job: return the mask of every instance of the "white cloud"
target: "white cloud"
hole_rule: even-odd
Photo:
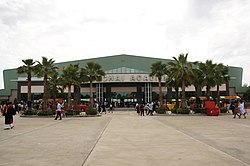
[[[16,68],[22,65],[21,59],[32,58],[40,61],[42,56],[46,56],[59,62],[119,54],[129,54],[162,58],[171,58],[181,53],[189,52],[189,60],[192,61],[198,60],[203,61],[210,59],[217,63],[223,63],[227,65],[243,67],[244,78],[243,83],[250,83],[250,72],[248,53],[250,51],[249,44],[250,40],[248,31],[250,28],[250,2],[246,0],[240,2],[233,0],[224,0],[220,1],[178,0],[174,1],[166,0],[128,0],[124,1],[110,0],[94,0],[90,1],[84,0],[42,0],[38,1],[30,0],[2,0],[0,3],[0,57],[2,61],[0,68],[0,88],[3,88],[2,79],[2,71],[5,69]]]

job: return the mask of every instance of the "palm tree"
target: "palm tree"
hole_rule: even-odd
[[[101,65],[97,63],[93,62],[88,62],[86,66],[84,67],[86,68],[81,68],[81,74],[84,79],[86,79],[86,81],[90,82],[90,105],[92,108],[94,104],[93,97],[92,89],[93,87],[93,81],[100,81],[102,80],[102,76],[105,76],[105,72],[102,69]]]
[[[48,92],[51,98],[52,96],[53,100],[53,102],[52,106],[54,111],[56,106],[55,105],[56,102],[55,101],[56,99],[59,95],[60,92],[62,95],[63,91],[63,88],[62,88],[60,79],[62,78],[59,77],[59,73],[57,71],[55,72],[54,72],[51,76],[48,81]]]
[[[167,80],[166,81],[166,86],[169,88],[174,88],[175,90],[175,97],[176,103],[175,108],[179,108],[179,87],[181,87],[181,83],[180,80],[177,80],[169,76]],[[170,103],[172,102],[171,100]]]
[[[52,59],[49,59],[49,61],[47,57],[42,57],[42,62],[37,61],[38,64],[35,66],[35,70],[34,72],[37,77],[43,77],[44,88],[43,99],[43,110],[47,110],[49,94],[48,89],[48,78],[51,76],[56,72],[57,68],[57,67],[54,66],[54,62],[56,62]]]
[[[27,74],[28,87],[27,98],[28,107],[28,111],[31,111],[31,81],[32,73],[34,70],[34,65],[36,62],[32,60],[34,59],[25,59],[27,60],[23,60],[21,61],[25,64],[24,65],[17,68],[17,73],[20,74]]]
[[[76,78],[76,82],[72,85],[74,85],[74,108],[77,108],[78,110],[77,105],[79,103],[81,96],[80,92],[81,90],[81,84],[82,82],[86,82],[85,78],[81,76],[81,74],[80,70],[81,70],[80,68],[78,73],[77,73],[76,77],[79,77],[77,78]]]
[[[230,78],[228,74],[229,70],[228,71],[228,67],[225,66],[221,63],[220,63],[216,65],[215,70],[215,77],[217,89],[217,102],[219,102],[220,97],[220,93],[219,86],[223,84],[228,83],[228,82]]]
[[[178,59],[175,57],[173,57],[174,61],[169,62],[169,72],[170,77],[174,78],[176,80],[180,80],[182,85],[182,94],[181,107],[184,108],[185,108],[186,99],[185,94],[185,90],[186,86],[190,80],[190,76],[193,74],[192,71],[192,63],[188,62],[187,63],[187,59],[188,53],[186,54],[180,54],[178,58]]]
[[[198,63],[194,63],[196,66],[197,64],[197,67],[192,69],[193,75],[191,75],[191,84],[194,85],[195,89],[195,97],[197,97],[201,96],[201,90],[203,86],[203,79],[201,79],[202,77],[202,72],[198,67]]]
[[[61,82],[63,86],[63,88],[68,88],[67,103],[67,110],[70,111],[71,109],[71,86],[77,84],[78,84],[79,80],[79,64],[71,64],[65,68],[62,72],[63,72],[61,76]]]
[[[210,60],[206,60],[206,62],[205,63],[201,63],[199,64],[199,68],[202,72],[201,80],[202,78],[203,80],[203,85],[207,86],[206,87],[206,90],[207,100],[210,100],[211,92],[210,90],[212,86],[213,87],[217,84],[216,81],[215,77],[216,64],[212,64],[214,63]]]
[[[151,73],[149,74],[152,78],[152,76],[156,76],[158,80],[159,91],[160,99],[160,103],[162,106],[163,102],[163,98],[162,89],[161,83],[162,77],[163,76],[167,74],[167,65],[162,63],[161,61],[158,61],[154,63],[151,66]]]

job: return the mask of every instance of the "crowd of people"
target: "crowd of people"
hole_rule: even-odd
[[[234,120],[235,119],[237,115],[239,119],[240,118],[241,118],[242,115],[245,119],[246,118],[246,114],[247,114],[244,103],[241,99],[240,101],[232,101],[231,103],[227,103],[227,106],[228,114],[231,109],[233,116]]]
[[[108,110],[109,113],[113,113],[114,105],[115,104],[111,102],[111,103],[104,104],[106,103],[103,102],[100,102],[96,103],[96,110],[97,110],[99,114],[105,113],[106,114]]]
[[[135,108],[136,111],[138,115],[145,116],[145,113],[143,112],[146,112],[146,115],[150,115],[152,116],[156,110],[158,107],[159,109],[159,102],[151,102],[147,103],[136,103]]]
[[[13,104],[10,102],[2,102],[0,105],[1,115],[5,117],[4,122],[4,130],[12,129],[14,127],[14,123],[13,116],[20,112],[21,110],[25,109],[23,105],[17,104]],[[152,116],[156,111],[160,104],[159,102],[151,102],[147,103],[136,103],[135,107],[135,111],[136,111],[138,115],[143,116],[148,115]],[[246,111],[244,103],[242,100],[239,101],[235,100],[237,101],[232,101],[230,104],[228,101],[227,105],[228,113],[232,110],[233,118],[239,117],[238,118],[244,117],[242,118],[246,118],[247,111]],[[104,114],[108,113],[106,112],[113,113],[114,107],[114,103],[109,103],[100,102],[96,103],[96,109],[99,114],[105,113]],[[56,113],[55,120],[60,119],[58,120],[62,120],[62,112],[64,107],[64,103],[57,102]]]

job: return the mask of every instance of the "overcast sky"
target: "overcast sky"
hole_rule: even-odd
[[[16,68],[24,64],[20,60],[30,58],[41,61],[43,56],[54,59],[56,63],[68,61],[122,54],[126,54],[150,57],[172,59],[173,56],[177,57],[181,53],[185,53],[189,52],[188,61],[200,61],[204,62],[209,59],[216,63],[243,68],[243,83],[250,84],[250,37],[249,33],[250,29],[250,0],[0,0],[0,56],[1,60],[0,71],[0,88],[3,89],[3,70],[8,69]]]

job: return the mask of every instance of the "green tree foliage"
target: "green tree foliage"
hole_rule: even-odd
[[[187,84],[189,84],[192,73],[192,63],[191,63],[187,61],[188,53],[186,54],[180,54],[178,58],[174,57],[172,58],[175,60],[168,63],[169,67],[169,77],[172,78],[178,82],[180,81],[181,83],[182,90],[182,94],[181,107],[184,108],[185,108],[186,99],[185,94],[185,89]]]
[[[90,104],[92,108],[94,104],[92,89],[93,89],[93,81],[100,81],[102,80],[102,76],[105,76],[105,73],[102,68],[100,64],[93,62],[88,62],[86,66],[83,68],[81,68],[81,77],[84,78],[84,81],[89,82],[90,82]]]
[[[54,111],[56,107],[55,103],[56,103],[55,101],[58,96],[60,96],[60,94],[63,94],[63,88],[61,84],[61,80],[60,82],[61,79],[58,72],[56,72],[58,71],[54,72],[51,76],[48,81],[48,88],[49,96],[54,99],[52,100],[54,101],[52,107],[53,105],[53,109]]]
[[[248,90],[244,93],[243,98],[249,102],[250,100],[250,87],[248,87]]]
[[[17,68],[17,73],[20,74],[27,74],[28,88],[28,92],[26,93],[28,93],[27,97],[27,101],[31,102],[31,84],[32,72],[33,72],[35,67],[34,65],[36,62],[32,59],[25,59],[27,60],[23,60],[21,61],[25,64],[24,65]],[[31,106],[28,106],[28,110],[31,111]]]
[[[159,90],[160,100],[161,106],[163,103],[163,96],[161,83],[162,79],[162,75],[163,76],[167,74],[167,65],[162,63],[161,61],[158,61],[154,63],[151,66],[151,73],[149,75],[152,77],[153,76],[157,77],[158,81]]]
[[[61,83],[63,87],[63,88],[67,88],[68,89],[67,102],[67,110],[70,111],[72,107],[71,104],[71,89],[72,85],[74,85],[78,84],[79,80],[79,64],[71,64],[67,66],[62,72],[63,72],[61,76]]]
[[[36,65],[34,69],[35,69],[34,72],[37,77],[43,77],[44,90],[43,97],[43,110],[47,110],[49,94],[48,89],[48,79],[56,72],[57,68],[57,67],[54,66],[54,62],[56,62],[52,59],[48,59],[47,57],[42,57],[42,62],[37,61],[38,64]]]
[[[178,108],[179,108],[179,101],[178,103],[179,99],[179,87],[181,87],[181,82],[178,78],[177,80],[169,75],[168,79],[166,81],[166,86],[169,88],[174,88],[175,90],[175,98],[176,102],[175,107]],[[171,103],[172,103],[172,100],[168,101]]]
[[[217,101],[219,102],[220,97],[220,93],[219,86],[221,86],[223,84],[227,84],[230,78],[228,74],[229,72],[229,71],[228,67],[225,66],[221,63],[217,64],[216,63],[215,72],[215,78],[217,90]],[[218,102],[217,104],[219,104]]]
[[[202,89],[204,85],[203,86],[202,72],[198,67],[199,62],[198,64],[198,62],[194,62],[194,63],[193,67],[194,66],[192,70],[193,74],[191,76],[191,83],[195,88],[195,96],[197,97],[201,96],[201,89]]]
[[[199,64],[199,68],[202,72],[201,80],[202,78],[203,80],[203,85],[207,86],[206,87],[206,92],[207,100],[210,100],[211,92],[211,87],[213,87],[217,85],[216,79],[215,78],[216,64],[215,64],[210,60],[206,60],[206,62],[205,63],[201,63]]]

